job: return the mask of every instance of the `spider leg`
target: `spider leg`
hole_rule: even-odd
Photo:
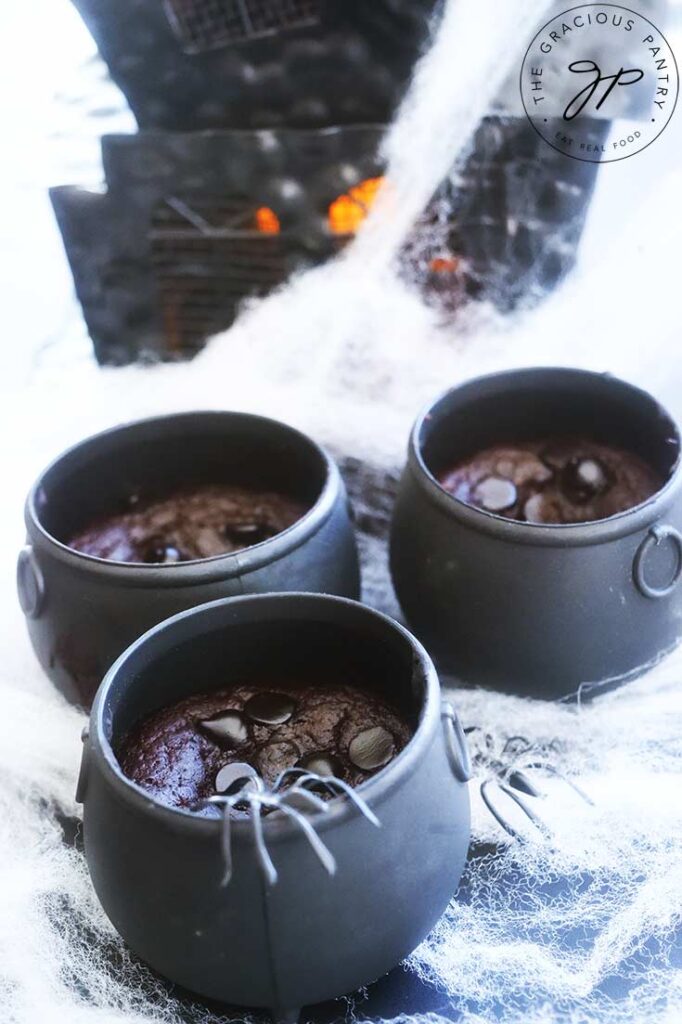
[[[247,797],[252,818],[253,831],[257,857],[261,868],[265,876],[268,885],[273,886],[277,882],[278,874],[267,848],[264,837],[262,818],[262,804],[275,804],[259,793],[250,792]]]
[[[500,791],[511,799],[520,809],[542,835],[546,837],[551,836],[551,831],[538,815],[524,801],[514,790],[505,783],[493,778],[489,778],[482,783],[480,787],[481,796],[489,811],[500,825],[509,835],[522,841],[526,841],[526,837],[516,829],[495,805],[488,792],[491,785],[496,785]]]

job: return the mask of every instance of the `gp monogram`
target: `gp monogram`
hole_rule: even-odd
[[[665,129],[675,109],[679,88],[678,70],[674,55],[665,37],[652,22],[630,9],[610,4],[587,4],[564,11],[545,24],[532,41],[525,55],[520,74],[520,89],[524,108],[532,126],[549,145],[570,157],[591,162],[613,162],[631,156],[649,146]],[[615,122],[608,140],[595,141],[594,124],[599,118]]]

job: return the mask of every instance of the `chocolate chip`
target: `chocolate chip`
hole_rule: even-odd
[[[487,511],[498,512],[511,508],[517,500],[517,493],[516,488],[512,481],[501,477],[489,476],[480,481],[473,490],[472,497],[476,505]]]
[[[255,722],[266,725],[282,725],[291,718],[296,705],[294,700],[285,694],[266,691],[262,691],[257,693],[248,700],[244,708],[245,713]]]
[[[246,523],[233,524],[225,528],[238,535],[249,537],[261,533],[263,529],[262,524],[254,522],[248,522]]]
[[[247,725],[241,713],[237,711],[222,711],[206,719],[199,722],[200,729],[221,746],[231,749],[238,747],[248,739],[248,732]]]
[[[567,522],[561,502],[552,490],[544,493],[537,493],[528,498],[523,507],[523,516],[527,522],[538,524],[559,524]]]
[[[186,556],[177,548],[172,545],[168,545],[159,540],[153,540],[144,552],[143,559],[145,563],[162,564],[168,564],[180,562],[187,560]]]
[[[531,496],[525,503],[523,509],[524,518],[527,522],[539,524],[544,522],[545,501],[544,497],[540,492]]]
[[[166,546],[163,555],[163,563],[178,562],[185,560],[181,552],[176,548],[172,546]]]
[[[318,751],[307,754],[296,763],[296,766],[317,775],[324,776],[332,776],[341,777],[343,770],[343,766],[341,762],[335,755],[322,751]]]
[[[578,503],[588,501],[606,489],[609,483],[605,469],[598,460],[590,457],[576,457],[569,461],[562,472],[561,479],[562,488],[571,500]]]
[[[379,768],[387,764],[395,754],[395,742],[393,737],[382,725],[364,730],[356,735],[349,745],[349,756],[354,765],[363,770],[368,771]]]
[[[250,764],[236,762],[224,765],[217,773],[214,785],[217,793],[223,795],[233,795],[250,782],[257,788],[258,774]]]
[[[275,535],[276,531],[272,529],[267,523],[259,521],[251,521],[239,523],[227,523],[223,530],[225,538],[235,545],[249,546],[260,543]]]

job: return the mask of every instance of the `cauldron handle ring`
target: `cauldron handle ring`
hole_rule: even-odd
[[[21,550],[18,557],[16,575],[18,596],[22,610],[27,617],[35,619],[39,616],[43,608],[45,599],[45,588],[43,576],[36,560],[32,545],[26,545]]]
[[[458,717],[450,702],[444,701],[441,708],[441,716],[444,727],[446,748],[451,769],[459,782],[466,783],[472,778],[471,762],[465,735]]]
[[[635,584],[644,597],[655,599],[667,597],[674,590],[682,576],[682,536],[674,527],[665,525],[658,525],[651,528],[637,550],[633,564],[633,576]],[[663,540],[670,540],[676,549],[677,563],[672,578],[669,583],[662,587],[652,586],[645,578],[645,564],[648,554],[652,548],[657,547]]]

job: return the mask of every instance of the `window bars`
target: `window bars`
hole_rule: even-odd
[[[166,348],[172,354],[185,355],[200,348],[206,338],[230,326],[243,299],[250,296],[263,296],[286,279],[291,269],[287,256],[290,240],[280,233],[276,215],[266,208],[255,208],[253,202],[237,197],[202,196],[188,198],[170,197],[158,204],[153,213],[149,235],[152,264],[157,283]]]
[[[259,37],[318,24],[320,20],[322,0],[164,0],[166,14],[186,53],[198,53],[236,43],[248,41]]]

